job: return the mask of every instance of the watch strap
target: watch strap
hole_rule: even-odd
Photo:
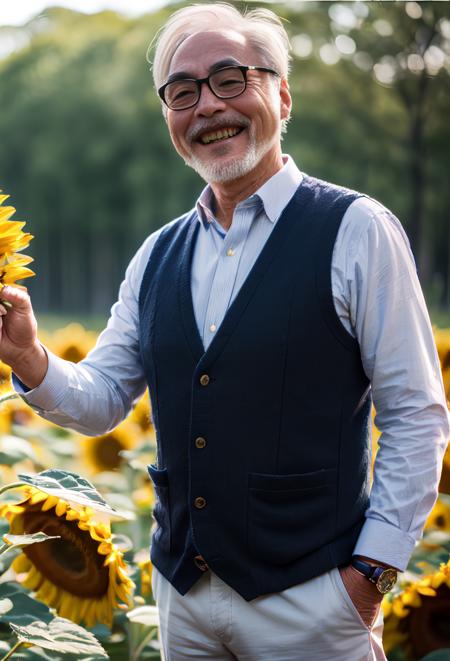
[[[381,573],[376,571],[382,569],[380,570],[384,571],[385,567],[374,565],[356,558],[352,558],[351,565],[367,578],[375,583],[376,581],[375,575]]]

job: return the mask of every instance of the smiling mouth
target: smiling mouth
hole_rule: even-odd
[[[241,127],[229,127],[213,131],[207,132],[200,136],[199,141],[200,143],[205,145],[225,140],[233,137],[245,130]]]

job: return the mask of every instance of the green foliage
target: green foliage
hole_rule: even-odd
[[[28,458],[36,461],[35,453],[31,444],[26,440],[18,437],[7,435],[2,435],[0,439],[0,464],[11,466]]]
[[[49,536],[42,532],[38,532],[31,534],[16,535],[10,534],[4,534],[3,539],[7,543],[0,547],[0,555],[3,555],[7,553],[32,544],[44,542],[53,539],[61,538],[58,536]]]
[[[68,653],[76,654],[81,658],[88,656],[93,659],[102,658],[108,658],[106,653],[93,634],[82,627],[64,618],[56,617],[48,623],[37,621],[22,626],[11,623],[10,625],[13,631],[21,642],[29,644],[36,645],[45,649]]]
[[[13,608],[4,613],[0,613],[0,635],[2,630],[2,623],[7,624],[15,624],[19,626],[25,626],[37,620],[47,623],[51,621],[53,617],[48,607],[41,602],[34,599],[28,594],[16,583],[2,583],[0,586],[0,599],[4,600],[9,599],[13,604]]]
[[[191,207],[204,183],[182,162],[171,145],[146,58],[147,47],[166,18],[181,3],[170,3],[170,7],[131,21],[109,11],[90,16],[59,8],[48,9],[22,30],[30,43],[0,62],[0,95],[3,103],[0,118],[0,183],[12,193],[12,202],[36,238],[32,243],[37,276],[29,285],[37,311],[104,315],[117,295],[117,289],[129,259],[149,233]],[[444,65],[436,72],[408,68],[409,55],[437,57],[449,47],[445,31],[450,15],[449,3],[424,2],[421,17],[413,18],[406,13],[406,3],[276,2],[272,8],[284,18],[295,48],[290,86],[294,99],[293,116],[283,145],[304,171],[359,190],[379,199],[400,217],[411,237],[424,284],[437,290],[437,306],[449,299],[448,232],[447,213],[450,191],[445,179],[450,168],[449,75]],[[323,60],[323,47],[336,51],[337,38],[354,40],[355,52],[339,52],[335,64]],[[307,55],[298,48],[299,39],[310,39],[312,49]],[[380,70],[385,74],[394,71],[390,83],[379,81]]]
[[[49,469],[34,475],[19,474],[19,480],[48,494],[70,502],[89,507],[98,513],[106,515],[110,519],[123,518],[118,515],[116,511],[110,507],[91,483],[86,479],[75,473],[56,469]]]

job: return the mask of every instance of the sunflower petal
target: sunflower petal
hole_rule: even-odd
[[[66,513],[68,507],[68,503],[63,500],[58,500],[58,504],[57,502],[55,509],[55,512],[58,517],[63,517]]]
[[[47,499],[48,495],[40,491],[34,491],[31,496],[29,502],[33,505],[43,501]]]
[[[22,552],[18,557],[15,558],[11,565],[14,571],[19,574],[22,573],[27,572],[31,569],[32,564],[28,557]]]
[[[53,496],[52,495],[48,496],[44,504],[42,505],[41,510],[44,512],[49,510],[53,508],[57,505],[59,500],[57,496]]]

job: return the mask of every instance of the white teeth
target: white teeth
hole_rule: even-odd
[[[221,140],[227,138],[232,137],[238,133],[239,133],[240,129],[236,128],[225,128],[217,131],[206,133],[200,137],[202,144],[208,144],[215,141]]]

